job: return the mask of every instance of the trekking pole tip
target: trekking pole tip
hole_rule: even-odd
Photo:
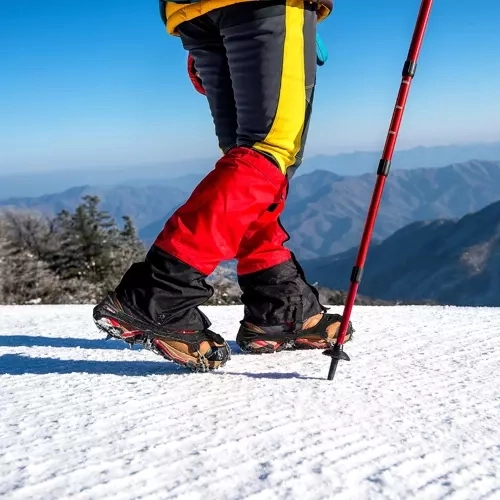
[[[333,380],[337,369],[338,363],[341,360],[346,361],[350,361],[350,357],[347,354],[343,349],[343,345],[339,344],[335,344],[334,346],[327,349],[323,351],[323,355],[330,357],[331,359],[330,369],[329,370],[327,380]]]

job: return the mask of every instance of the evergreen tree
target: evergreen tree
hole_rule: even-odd
[[[131,218],[124,215],[122,228],[118,227],[117,222],[106,212],[99,208],[100,199],[95,196],[85,196],[74,211],[63,210],[51,219],[38,213],[21,210],[12,210],[0,214],[0,303],[18,304],[33,303],[95,303],[104,293],[115,288],[124,273],[132,263],[143,260],[146,252]]]
[[[92,300],[96,300],[108,291],[115,288],[126,269],[134,262],[143,258],[145,253],[143,245],[139,239],[134,225],[130,217],[124,216],[124,226],[121,231],[118,227],[116,221],[106,212],[99,209],[100,199],[96,196],[84,196],[83,203],[78,206],[73,214],[62,210],[55,219],[54,224],[55,231],[59,236],[61,243],[60,251],[55,260],[57,272],[64,280],[80,280],[83,286],[92,285]]]
[[[94,284],[106,282],[109,274],[109,270],[113,265],[113,254],[119,249],[119,231],[115,222],[109,214],[98,209],[100,199],[96,196],[84,196],[83,203],[78,206],[73,214],[64,210],[59,213],[55,220],[55,230],[61,240],[61,247],[56,263],[58,274],[65,279],[82,279]]]
[[[129,216],[122,216],[124,224],[119,236],[119,249],[115,258],[116,265],[115,272],[119,275],[116,279],[120,279],[123,273],[135,262],[144,260],[146,252],[144,245],[139,238],[134,224],[132,220]]]
[[[58,278],[43,259],[50,251],[50,246],[52,242],[48,221],[36,213],[21,211],[3,213],[0,222],[0,297],[2,303],[15,304],[57,302],[60,285]]]

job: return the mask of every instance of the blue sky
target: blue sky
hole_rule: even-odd
[[[186,55],[178,39],[167,35],[159,18],[157,0],[87,0],[83,2],[52,0],[33,2],[2,0],[0,4],[0,171],[55,169],[105,165],[130,165],[219,155],[206,100],[193,90],[185,72]],[[335,0],[335,12],[318,28],[330,52],[329,62],[318,71],[318,87],[306,155],[334,153],[359,149],[382,150],[420,0]],[[453,0],[435,0],[397,145],[398,149],[414,146],[500,140],[500,70],[498,63],[500,52],[500,1],[460,2]]]

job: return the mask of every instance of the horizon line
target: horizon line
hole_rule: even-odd
[[[151,162],[131,164],[99,164],[69,167],[71,172],[100,170],[104,168],[108,170],[116,170],[141,167],[148,167],[165,166],[183,164],[200,161],[212,161],[218,156],[215,155],[211,156],[203,156],[179,159],[177,160],[167,160]],[[422,149],[434,149],[456,147],[489,146],[500,145],[500,140],[494,140],[492,141],[479,141],[456,143],[447,143],[432,145],[418,145],[399,149],[395,148],[394,154]],[[303,163],[311,159],[321,157],[335,157],[352,155],[357,154],[376,154],[382,152],[373,148],[357,148],[330,154],[324,153],[318,153],[307,155],[303,158]],[[62,172],[69,168],[62,166],[58,168],[38,169],[37,168],[19,171],[15,170],[9,170],[2,172],[0,166],[0,178],[2,177],[19,175],[20,176],[36,174],[53,174]],[[471,158],[469,161],[475,160]]]

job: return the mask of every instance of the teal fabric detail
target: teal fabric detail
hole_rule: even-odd
[[[317,61],[317,65],[319,66],[323,66],[326,62],[328,58],[328,52],[319,34],[317,34],[316,37],[316,45]]]

